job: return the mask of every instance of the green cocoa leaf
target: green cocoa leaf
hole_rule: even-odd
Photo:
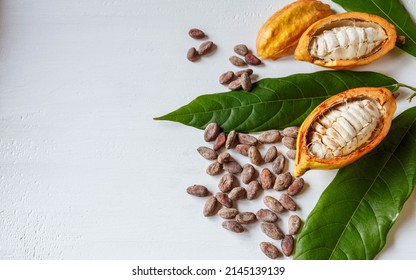
[[[405,7],[400,0],[331,0],[334,2],[342,6],[345,10],[369,13],[378,15],[386,19],[395,25],[398,35],[406,36],[406,44],[397,44],[397,46],[413,56],[416,56],[416,23],[412,19]]]
[[[288,77],[263,79],[253,84],[252,92],[238,91],[201,95],[186,105],[166,115],[154,119],[157,120],[166,120],[179,122],[202,130],[209,122],[216,122],[226,131],[254,132],[272,129],[282,129],[289,126],[300,125],[312,110],[330,96],[334,95],[348,89],[366,86],[394,88],[397,83],[393,78],[374,72],[333,71],[329,70],[305,74],[295,74]]]
[[[322,194],[317,204],[308,217],[303,228],[296,241],[295,259],[372,259],[381,251],[385,244],[387,235],[399,214],[405,202],[411,194],[415,186],[416,180],[416,107],[407,110],[394,119],[390,132],[380,145],[370,153],[354,163],[344,168],[340,169],[335,178]]]

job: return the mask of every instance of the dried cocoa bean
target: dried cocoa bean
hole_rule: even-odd
[[[206,36],[204,32],[202,30],[195,28],[193,28],[188,31],[189,36],[194,39],[202,39]]]
[[[242,168],[240,164],[235,161],[230,161],[228,162],[224,162],[223,165],[223,169],[230,173],[235,174],[240,174],[242,172]]]
[[[241,89],[242,85],[241,84],[241,80],[239,79],[237,79],[229,83],[228,88],[231,90],[236,90]]]
[[[247,65],[247,63],[242,59],[236,56],[231,56],[230,58],[229,56],[229,61],[234,65],[239,67]]]
[[[246,198],[247,192],[245,188],[243,187],[235,187],[230,191],[228,195],[230,199],[234,201]]]
[[[244,144],[252,146],[254,146],[258,144],[258,142],[257,138],[251,135],[244,133],[239,133],[238,136],[238,140],[240,144]]]
[[[198,54],[201,56],[205,55],[209,53],[213,50],[214,46],[214,43],[211,41],[206,41],[201,44],[198,49]]]
[[[215,195],[216,198],[219,203],[225,207],[230,208],[231,208],[233,204],[231,199],[230,199],[226,193],[221,192],[217,192]]]
[[[297,126],[291,126],[293,127],[288,127],[284,129],[283,130],[283,135],[289,137],[294,138],[296,139],[298,135],[299,129],[299,127]]]
[[[256,215],[257,219],[262,221],[265,222],[271,222],[269,223],[277,222],[278,218],[278,217],[275,213],[270,210],[266,209],[261,209],[257,211]]]
[[[296,154],[296,150],[292,149],[290,149],[286,152],[286,156],[290,159],[295,160]]]
[[[293,138],[288,136],[284,136],[282,139],[282,142],[284,146],[285,146],[289,149],[296,150],[296,138]]]
[[[234,185],[236,181],[236,179],[233,174],[229,173],[226,173],[226,174],[222,176],[219,182],[218,187],[222,193],[223,192],[226,193],[231,191],[234,187]]]
[[[221,164],[218,162],[213,162],[207,167],[206,172],[208,175],[213,176],[221,174],[223,171],[222,164]]]
[[[280,204],[286,209],[292,211],[296,211],[297,207],[296,204],[292,198],[288,195],[284,193],[280,196],[279,200]]]
[[[261,143],[265,143],[269,144],[273,143],[277,143],[282,140],[280,139],[282,138],[279,130],[269,130],[264,132],[263,132],[260,134],[258,138]]]
[[[221,148],[225,146],[226,136],[225,132],[221,132],[216,138],[213,144],[213,150],[217,151],[221,149]]]
[[[251,91],[252,87],[252,83],[250,77],[248,73],[243,73],[240,78],[241,85],[243,90],[247,91],[247,92]]]
[[[237,44],[239,45],[234,46],[234,52],[242,56],[245,56],[249,51],[246,45],[242,44]]]
[[[244,227],[242,225],[235,221],[225,221],[222,223],[222,227],[233,232],[238,233],[244,232]]]
[[[289,171],[276,176],[275,184],[274,185],[273,189],[277,191],[281,191],[288,188],[291,185],[293,178]]]
[[[235,75],[233,71],[228,71],[220,75],[219,79],[219,83],[224,85],[228,84],[234,79]]]
[[[203,146],[202,146],[197,149],[197,150],[201,156],[208,160],[213,160],[217,159],[218,155],[217,152],[210,148]]]
[[[262,164],[263,160],[261,155],[257,147],[251,145],[248,151],[248,156],[251,162],[252,163],[258,166]]]
[[[300,177],[296,177],[298,178],[295,178],[291,185],[288,187],[287,191],[288,195],[293,196],[298,194],[303,189],[304,183],[304,179]]]
[[[255,176],[256,172],[255,168],[250,164],[248,163],[244,165],[243,168],[241,175],[242,182],[246,184],[247,184],[253,180]]]
[[[281,247],[282,251],[285,256],[291,256],[291,255],[293,251],[294,244],[294,240],[293,236],[289,235],[285,235],[281,243]]]
[[[249,68],[247,69],[245,69],[235,72],[235,76],[238,77],[242,77],[240,76],[244,73],[248,73],[249,75],[249,76],[253,74],[253,70]]]
[[[258,181],[256,180],[254,180],[249,183],[247,187],[247,198],[248,200],[252,200],[252,199],[256,198],[261,189],[261,187]]]
[[[233,147],[236,141],[237,135],[236,131],[234,130],[233,130],[228,133],[225,145],[226,150],[227,149],[229,149]]]
[[[237,214],[238,214],[238,210],[235,208],[223,208],[219,210],[218,213],[219,216],[224,219],[234,219]]]
[[[264,204],[271,210],[276,213],[281,213],[285,211],[285,209],[283,205],[276,199],[273,197],[269,196],[265,196],[263,200]]]
[[[242,212],[238,214],[237,214],[235,218],[238,223],[243,224],[249,224],[255,222],[257,219],[255,214],[251,212]]]
[[[187,188],[187,192],[188,194],[193,195],[199,197],[205,197],[209,195],[210,193],[206,187],[202,185],[198,185],[194,184],[196,185],[190,186]]]
[[[272,223],[262,222],[261,225],[261,230],[269,237],[276,240],[280,240],[284,238],[285,236],[285,235],[279,228],[276,224]]]
[[[269,242],[261,242],[260,244],[260,248],[263,253],[269,258],[271,259],[275,259],[282,256],[282,254],[278,249],[276,246]]]
[[[235,148],[236,151],[241,154],[245,156],[248,156],[248,151],[250,147],[250,145],[242,144],[237,144]]]
[[[275,174],[281,174],[283,172],[286,161],[284,156],[282,155],[278,155],[274,161],[273,161],[272,165],[272,169]]]
[[[301,221],[300,217],[296,215],[291,215],[288,220],[288,231],[290,235],[296,235],[298,232],[300,228],[302,222]]]
[[[221,130],[220,126],[216,123],[209,123],[206,127],[204,131],[204,140],[207,142],[215,140],[218,135],[220,134]]]
[[[267,168],[265,168],[261,171],[260,175],[261,185],[263,189],[270,189],[273,187],[275,180],[275,175]]]
[[[205,206],[204,204],[203,215],[207,217],[209,216],[212,216],[216,214],[218,203],[217,199],[213,196],[210,196],[206,201]]]
[[[223,152],[219,154],[217,158],[217,161],[222,164],[226,162],[230,162],[234,160],[233,159],[229,153],[227,152]]]
[[[251,53],[249,53],[244,56],[245,60],[246,63],[250,65],[259,65],[261,64],[261,60],[253,54]]]
[[[264,161],[265,163],[269,163],[275,160],[278,154],[277,148],[274,146],[270,146],[267,151],[264,157]]]
[[[187,53],[187,59],[192,62],[193,62],[197,61],[200,57],[200,55],[199,55],[197,50],[193,47],[189,49]]]

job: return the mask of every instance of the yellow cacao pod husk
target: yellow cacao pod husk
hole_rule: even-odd
[[[275,13],[263,24],[258,33],[256,43],[257,55],[266,59],[272,59],[274,60],[288,53],[298,42],[302,34],[310,25],[316,21],[332,14],[330,6],[319,1],[313,0],[298,0],[284,7]]]
[[[397,36],[395,28],[392,24],[383,18],[376,15],[359,12],[348,12],[346,13],[332,15],[317,21],[313,24],[303,33],[295,50],[295,59],[310,62],[325,67],[335,69],[345,69],[368,64],[380,58],[389,52],[395,45]]]
[[[297,141],[297,148],[295,160],[294,175],[300,176],[310,169],[335,169],[343,167],[355,161],[375,148],[386,136],[390,128],[394,113],[396,109],[396,101],[392,92],[385,88],[364,87],[347,90],[329,98],[314,109],[303,122],[299,130]]]

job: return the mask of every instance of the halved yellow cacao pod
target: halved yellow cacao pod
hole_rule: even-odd
[[[373,149],[382,141],[389,131],[396,107],[396,101],[391,91],[385,88],[379,88],[363,87],[345,91],[329,98],[314,109],[304,121],[299,130],[297,141],[297,149],[295,161],[294,176],[302,176],[307,170],[314,169],[335,169],[343,167],[355,161]]]
[[[313,0],[298,0],[284,7],[275,13],[263,24],[258,33],[256,41],[257,55],[266,59],[272,59],[274,60],[288,53],[298,42],[302,34],[311,24],[320,19],[332,14],[330,6],[319,1]]]
[[[318,21],[311,25],[302,35],[295,51],[295,59],[306,61],[322,66],[335,69],[344,69],[362,65],[366,65],[388,53],[395,45],[397,34],[394,26],[383,18],[372,14],[357,12],[349,12],[345,13],[332,15]]]

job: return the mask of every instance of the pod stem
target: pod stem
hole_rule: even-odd
[[[414,92],[411,96],[407,98],[410,103],[415,96],[416,98],[416,87],[413,87],[405,84],[399,83],[397,85],[396,83],[396,88],[395,88],[396,90],[401,87],[403,87],[413,90]]]

